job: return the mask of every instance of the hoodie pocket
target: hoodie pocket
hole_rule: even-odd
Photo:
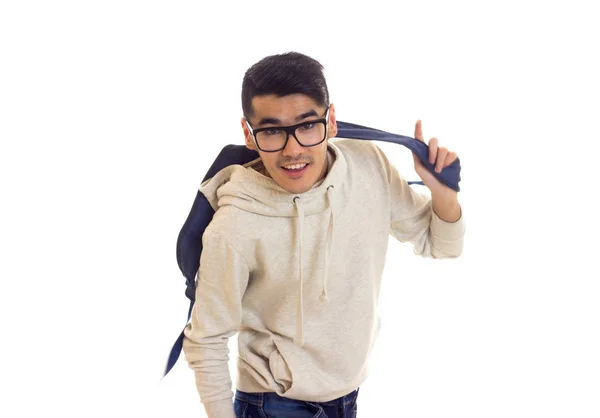
[[[274,380],[278,385],[283,393],[280,394],[284,394],[291,389],[293,382],[291,371],[287,363],[282,355],[278,345],[274,340],[273,342],[274,348],[269,357],[269,366]]]

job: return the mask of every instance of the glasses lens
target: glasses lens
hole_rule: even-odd
[[[301,144],[305,146],[309,146],[317,144],[321,142],[325,137],[325,124],[321,122],[308,122],[296,128],[296,136]]]
[[[306,146],[312,146],[322,142],[325,138],[325,123],[321,122],[307,122],[296,128],[295,133],[296,136],[301,145]],[[283,149],[286,139],[287,134],[285,130],[274,127],[274,128],[258,132],[256,135],[256,139],[260,148],[264,151],[277,151]]]
[[[276,151],[282,149],[285,143],[286,139],[286,132],[283,130],[274,128],[263,131],[256,133],[256,139],[260,148],[264,151]]]

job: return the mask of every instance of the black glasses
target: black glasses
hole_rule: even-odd
[[[248,120],[246,122],[253,136],[257,146],[262,152],[276,152],[285,148],[291,134],[302,147],[312,147],[320,144],[326,139],[327,133],[327,123],[329,108],[328,108],[323,119],[306,121],[296,125],[284,127],[279,126],[253,129]]]

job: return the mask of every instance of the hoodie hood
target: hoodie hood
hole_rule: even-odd
[[[260,158],[245,165],[234,165],[227,167],[203,183],[200,188],[215,211],[222,207],[231,205],[248,212],[267,217],[284,217],[295,223],[297,242],[290,242],[290,248],[298,253],[298,262],[296,279],[298,283],[298,302],[295,343],[302,346],[304,342],[303,319],[304,315],[303,290],[304,281],[303,272],[303,260],[307,255],[303,253],[304,225],[305,217],[320,214],[328,216],[327,237],[321,246],[325,262],[322,280],[321,301],[325,303],[330,300],[327,291],[327,282],[331,249],[334,241],[335,219],[345,199],[345,184],[347,173],[347,166],[343,155],[337,146],[330,141],[327,149],[334,157],[327,174],[321,184],[301,194],[292,194],[281,187],[272,179],[265,176],[252,168],[261,163]]]
[[[243,210],[265,216],[282,217],[293,217],[297,216],[293,199],[298,195],[305,203],[306,215],[318,214],[328,209],[326,198],[327,188],[332,185],[338,189],[342,186],[346,176],[347,170],[346,162],[338,147],[330,141],[327,148],[334,155],[334,160],[321,184],[301,194],[292,194],[281,187],[271,178],[263,175],[252,168],[262,163],[259,158],[244,165],[231,165],[218,172],[216,175],[202,183],[200,190],[205,196],[215,211],[221,207],[231,205]]]

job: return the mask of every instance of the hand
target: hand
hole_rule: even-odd
[[[439,147],[438,143],[438,139],[434,137],[429,140],[429,162],[435,166],[435,172],[439,173],[446,167],[452,164],[457,158],[457,154],[444,147]],[[444,189],[452,190],[439,181],[422,163],[414,153],[413,155],[415,170],[426,186],[431,190],[432,194],[441,193],[445,193]],[[423,137],[421,120],[417,120],[415,127],[415,131],[414,138],[422,142],[425,142]]]
[[[442,183],[425,167],[417,156],[413,154],[414,163],[416,172],[431,192],[433,209],[438,216],[443,220],[447,222],[455,222],[461,217],[461,209],[457,197],[457,192]],[[444,147],[439,147],[437,138],[431,138],[429,142],[429,162],[434,165],[435,172],[439,173],[446,167],[452,164],[457,158],[457,154]],[[415,139],[424,142],[422,130],[421,121],[417,120],[415,128]]]

